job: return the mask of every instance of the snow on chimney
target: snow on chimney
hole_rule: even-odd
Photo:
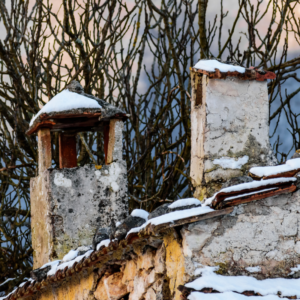
[[[247,175],[249,169],[254,166],[273,165],[277,162],[269,143],[269,107],[267,87],[267,79],[275,79],[275,74],[271,72],[266,72],[252,68],[247,69],[232,63],[225,63],[215,60],[200,60],[191,70],[192,93],[191,114],[191,176],[195,190],[194,196],[201,200],[212,195],[219,190],[224,182],[233,177]]]
[[[106,227],[110,226],[112,220],[121,221],[127,217],[127,178],[126,163],[122,158],[122,138],[123,122],[127,117],[123,111],[91,95],[84,94],[82,86],[74,80],[67,88],[49,101],[31,121],[27,134],[38,133],[38,145],[39,175],[31,180],[30,190],[31,194],[31,214],[32,242],[34,253],[34,268],[37,268],[50,261],[61,258],[72,249],[82,246],[91,245],[97,226]],[[104,140],[105,166],[88,165],[78,168],[77,163],[76,138],[78,133],[88,131],[104,131]],[[51,132],[58,132],[59,138],[59,168],[51,170],[52,156]]]

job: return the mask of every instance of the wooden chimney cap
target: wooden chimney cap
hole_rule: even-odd
[[[78,81],[72,81],[65,89],[50,100],[31,120],[29,128],[26,133],[26,134],[30,135],[36,132],[41,128],[48,128],[53,131],[95,131],[100,127],[102,123],[111,119],[127,119],[128,115],[123,110],[112,105],[92,95],[86,94]]]

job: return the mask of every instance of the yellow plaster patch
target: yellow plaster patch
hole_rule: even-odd
[[[164,235],[164,242],[166,250],[166,263],[167,275],[170,281],[169,282],[170,291],[172,296],[172,299],[176,300],[180,300],[181,292],[176,288],[180,285],[185,284],[185,266],[183,252],[180,244],[176,236],[175,231],[171,230],[168,234]]]
[[[58,287],[51,286],[47,289],[42,291],[41,292],[36,299],[41,300],[89,300],[93,289],[94,283],[94,276],[93,272],[82,272],[79,274],[71,277],[66,281],[62,282]]]

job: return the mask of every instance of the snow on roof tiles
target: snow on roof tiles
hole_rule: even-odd
[[[236,63],[232,62],[223,62],[219,60],[215,59],[201,59],[194,67],[190,68],[193,72],[205,74],[210,78],[215,79],[224,79],[228,76],[232,77],[236,77],[242,80],[251,80],[264,81],[268,79],[275,79],[276,75],[272,72],[266,71],[261,70],[253,67],[247,68],[240,66]]]
[[[296,190],[296,186],[294,184],[297,179],[293,177],[289,178],[276,178],[258,181],[249,182],[236,185],[232,186],[222,189],[216,193],[212,197],[205,199],[203,206],[210,206],[214,208],[218,207],[218,205],[224,206],[225,205],[229,205],[229,200],[238,199],[242,198],[249,195],[251,201],[265,198],[274,195],[287,192],[292,192]],[[271,188],[276,188],[272,192]],[[221,203],[225,200],[226,198],[226,203]],[[233,202],[234,205],[237,202]]]
[[[300,171],[300,158],[297,158],[293,159],[287,160],[285,164],[276,166],[255,167],[251,168],[249,171],[249,175],[254,178],[261,179],[261,178],[266,179],[270,178],[283,177],[291,177],[295,175],[296,173]]]

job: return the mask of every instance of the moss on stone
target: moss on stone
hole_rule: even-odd
[[[227,275],[228,273],[229,267],[230,267],[228,263],[226,261],[225,263],[221,262],[216,264],[219,268],[218,269],[215,273],[216,273],[220,275]]]

